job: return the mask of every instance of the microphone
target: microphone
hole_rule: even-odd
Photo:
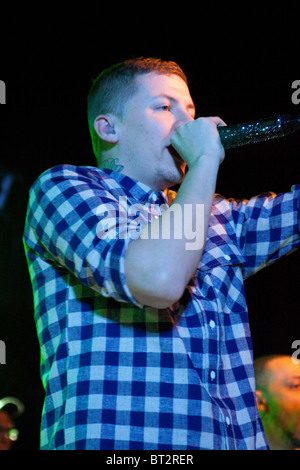
[[[290,115],[278,115],[280,116],[266,118],[242,124],[238,124],[231,126],[219,126],[218,130],[222,144],[225,150],[228,149],[269,140],[289,135],[296,130],[300,130],[300,115],[296,116]]]

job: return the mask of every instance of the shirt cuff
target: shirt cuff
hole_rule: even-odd
[[[124,240],[122,239],[116,239],[111,245],[109,251],[106,255],[104,269],[105,271],[103,287],[101,289],[101,294],[106,297],[111,297],[120,302],[129,302],[139,308],[143,308],[143,305],[136,300],[131,293],[127,284],[125,274],[125,255],[128,244],[132,241],[129,237]]]

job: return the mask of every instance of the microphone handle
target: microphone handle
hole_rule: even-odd
[[[282,137],[290,134],[295,130],[300,128],[300,116],[280,115],[281,116],[265,118],[247,123],[230,126],[218,127],[218,130],[222,144],[225,150],[228,149],[246,145],[270,140],[271,139]]]

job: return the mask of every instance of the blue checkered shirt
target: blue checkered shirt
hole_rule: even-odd
[[[205,249],[197,270],[181,300],[170,308],[159,310],[138,304],[129,291],[124,274],[124,257],[127,246],[138,233],[138,226],[143,226],[166,209],[170,193],[155,192],[148,187],[120,173],[106,169],[62,165],[44,172],[31,188],[24,235],[24,242],[33,289],[36,325],[41,349],[41,375],[45,393],[41,430],[41,449],[168,450],[207,449],[268,449],[256,405],[252,347],[243,280],[295,248],[299,242],[299,186],[294,186],[290,192],[280,195],[269,193],[242,202],[215,196]]]

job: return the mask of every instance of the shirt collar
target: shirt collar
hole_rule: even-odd
[[[120,189],[128,193],[134,198],[142,202],[147,202],[157,204],[168,204],[168,198],[164,191],[155,191],[151,188],[145,184],[128,176],[116,171],[110,169],[104,168],[99,168],[100,171],[109,177],[114,179],[120,187]]]

